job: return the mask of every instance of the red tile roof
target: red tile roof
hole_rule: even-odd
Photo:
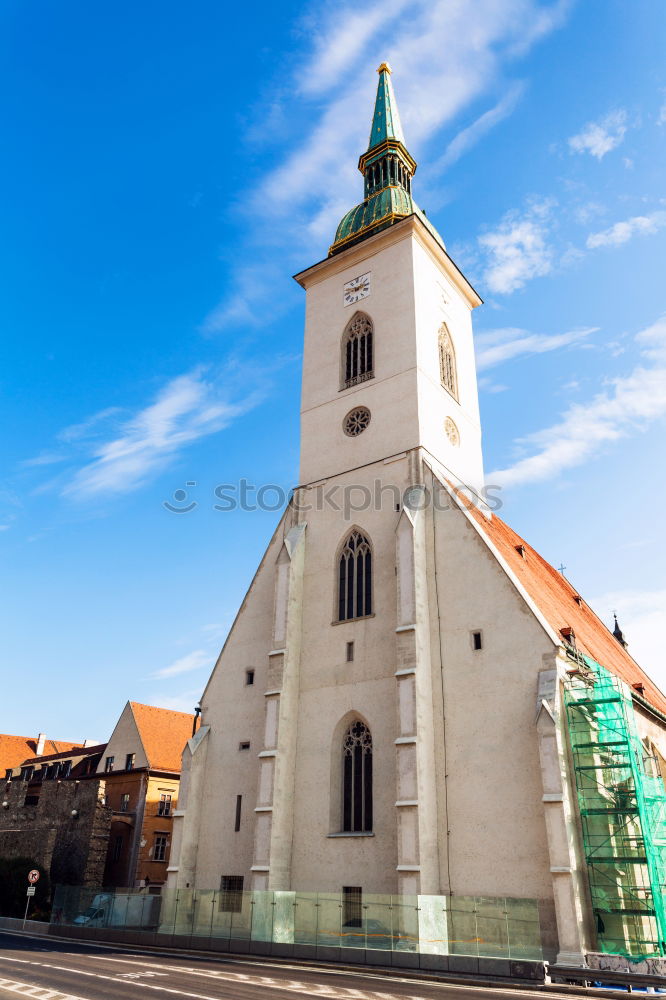
[[[181,771],[181,756],[186,743],[192,734],[195,715],[131,702],[130,704],[151,769],[176,772]]]
[[[29,737],[0,734],[0,770],[4,776],[5,769],[18,767],[29,758],[33,758],[36,754],[37,746],[37,737]],[[57,741],[45,739],[44,752],[48,754],[68,753],[72,749],[81,747],[83,744],[66,741]]]
[[[661,712],[666,714],[666,697],[657,686],[615,638],[606,626],[583,600],[580,604],[575,599],[580,594],[565,577],[557,571],[503,521],[494,514],[488,520],[476,506],[465,503],[468,512],[507,563],[524,588],[558,636],[563,628],[574,628],[576,648],[593,658],[631,686],[639,684],[644,685],[643,697]],[[524,557],[518,550],[519,545],[524,547]]]

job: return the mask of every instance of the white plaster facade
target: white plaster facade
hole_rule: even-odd
[[[185,751],[169,878],[169,885],[218,889],[222,875],[244,876],[244,888],[339,892],[343,885],[361,886],[364,892],[536,897],[543,902],[543,921],[567,961],[582,962],[594,939],[570,764],[563,724],[561,684],[569,664],[562,642],[449,484],[465,484],[485,516],[480,428],[470,313],[481,301],[419,217],[412,216],[296,276],[307,292],[302,402],[301,483],[270,542],[202,697],[202,726]],[[347,726],[357,718],[372,730],[374,819],[372,831],[343,832],[341,809],[341,741]],[[350,621],[336,622],[336,577],[339,549],[355,526],[370,540],[373,554],[373,615]],[[356,308],[371,317],[375,341],[374,378],[340,390],[340,339]],[[442,385],[437,344],[441,324],[445,322],[455,347],[458,401]],[[370,426],[355,438],[343,433],[343,418],[357,405],[370,409]],[[358,304],[344,306],[344,283],[369,272],[371,293]],[[447,416],[460,431],[457,445],[445,434]],[[419,503],[437,489],[445,504]],[[652,737],[664,743],[664,729],[651,723]],[[474,649],[473,632],[482,633],[482,649]],[[344,511],[345,487],[352,509]]]

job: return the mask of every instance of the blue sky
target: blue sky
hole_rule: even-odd
[[[486,302],[475,314],[487,478],[503,485],[504,517],[569,577],[608,623],[616,607],[633,653],[666,688],[662,635],[666,616],[665,545],[659,512],[666,484],[663,442],[666,410],[666,67],[666,8],[660,0],[383,0],[362,5],[259,5],[252,9],[202,0],[113,6],[72,0],[35,6],[8,0],[0,11],[4,105],[1,398],[3,434],[0,541],[3,551],[3,693],[0,731],[70,738],[105,738],[127,698],[188,710],[195,704],[279,513],[213,510],[214,487],[240,480],[289,486],[296,482],[303,294],[290,275],[325,256],[340,216],[363,196],[356,161],[367,140],[379,62],[389,60],[408,147],[419,163],[413,192]],[[181,488],[197,508],[177,515],[163,508]]]

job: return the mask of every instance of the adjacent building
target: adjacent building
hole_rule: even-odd
[[[96,769],[105,745],[66,744],[39,738],[33,748],[33,752],[41,747],[43,751],[23,759],[5,771],[5,783],[0,812],[0,858],[27,857],[48,871],[52,884],[76,884],[84,886],[97,886],[102,884],[110,827],[110,812],[104,805],[104,788],[96,778]],[[0,736],[0,745],[9,738]]]
[[[164,884],[170,851],[173,812],[177,804],[181,753],[194,728],[195,716],[128,701],[107,744],[74,743],[48,740],[42,733],[37,739],[0,735],[0,766],[4,768],[5,782],[0,811],[0,857],[28,857],[49,872],[52,884],[128,887]]]
[[[343,893],[357,907],[363,894],[538,898],[544,931],[554,940],[560,961],[580,963],[591,950],[663,955],[666,939],[666,797],[663,780],[666,751],[666,696],[632,658],[622,635],[610,632],[573,585],[496,515],[494,498],[485,491],[471,314],[482,299],[450,257],[443,240],[412,198],[415,163],[405,144],[387,65],[382,64],[368,148],[359,159],[365,198],[343,217],[327,257],[295,277],[306,293],[301,416],[301,479],[267,549],[202,696],[201,726],[186,746],[168,884],[237,893],[243,888]]]
[[[97,778],[104,782],[106,806],[111,810],[111,822],[103,881],[105,886],[161,885],[165,882],[171,847],[173,814],[177,806],[182,749],[193,734],[195,719],[193,715],[128,701],[97,765]]]

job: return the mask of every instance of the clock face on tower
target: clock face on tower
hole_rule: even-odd
[[[344,306],[350,305],[366,297],[370,294],[370,285],[371,273],[369,272],[344,283],[343,290]]]

